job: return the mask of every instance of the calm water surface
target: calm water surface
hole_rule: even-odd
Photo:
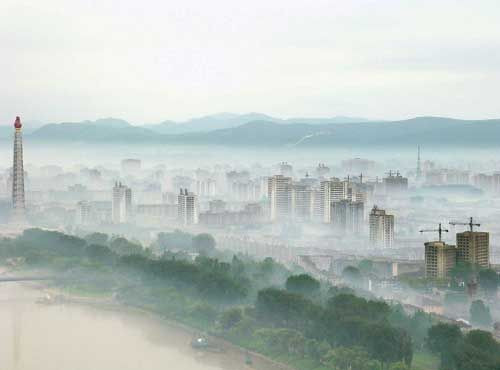
[[[192,338],[192,334],[156,319],[137,313],[108,311],[95,308],[71,304],[57,305],[45,305],[36,303],[42,292],[17,283],[1,283],[0,288],[0,370],[153,370],[157,369],[188,370],[246,369],[244,362],[244,356],[240,351],[230,350],[223,354],[205,353],[193,350],[189,344]],[[265,365],[256,360],[252,368],[257,369],[272,369],[273,365]]]

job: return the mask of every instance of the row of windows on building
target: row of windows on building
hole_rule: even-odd
[[[468,231],[456,234],[456,245],[450,245],[440,241],[425,242],[425,276],[428,278],[446,278],[450,272],[458,263],[465,262],[484,268],[489,268],[490,264],[489,255],[489,232],[477,232]]]

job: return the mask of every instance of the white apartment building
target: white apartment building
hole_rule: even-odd
[[[382,248],[390,248],[393,246],[394,238],[394,216],[392,215],[386,214],[386,211],[375,206],[374,206],[370,213],[369,217],[370,239],[370,244],[375,247]]]
[[[115,183],[115,185],[113,188],[112,211],[112,219],[113,223],[117,224],[122,223],[126,223],[130,221],[132,208],[132,192],[130,188],[121,183]]]
[[[198,203],[197,196],[193,193],[187,191],[187,189],[180,189],[180,192],[178,196],[178,221],[183,225],[193,225],[198,224]]]

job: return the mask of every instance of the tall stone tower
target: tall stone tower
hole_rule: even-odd
[[[17,224],[25,224],[25,203],[24,180],[23,158],[22,135],[22,126],[20,117],[16,117],[14,125],[15,129],[14,138],[13,167],[12,190],[12,207],[13,205],[11,221]]]

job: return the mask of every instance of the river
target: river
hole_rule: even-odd
[[[237,349],[226,346],[224,353],[210,353],[194,350],[190,345],[193,335],[190,331],[146,314],[129,310],[118,311],[74,304],[58,304],[50,305],[35,303],[43,292],[25,283],[2,283],[0,289],[0,370],[143,370],[167,369],[178,370],[219,370],[260,369],[264,370],[281,368],[255,356],[251,367],[244,364],[245,354]]]

